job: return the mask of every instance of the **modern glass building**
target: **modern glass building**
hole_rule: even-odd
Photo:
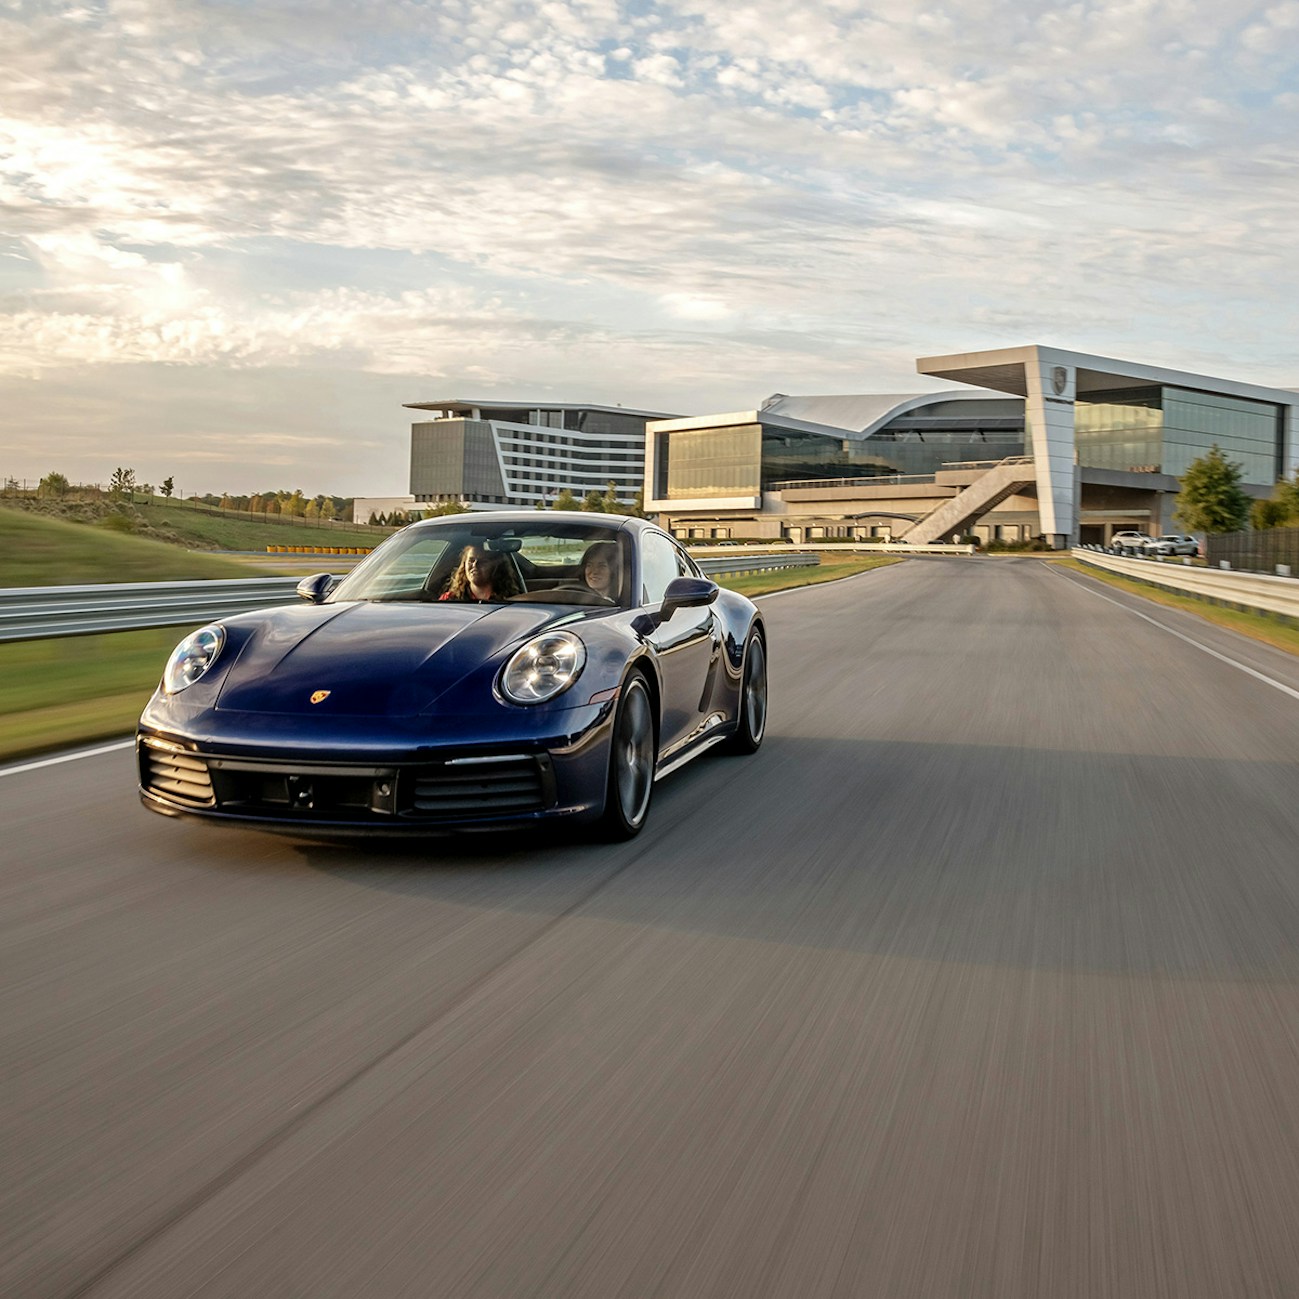
[[[1246,488],[1261,496],[1297,466],[1295,435],[1299,396],[1294,392],[1043,347],[1034,346],[919,360],[920,373],[977,386],[974,391],[949,390],[918,395],[773,396],[754,411],[653,422],[646,429],[650,505],[679,532],[699,536],[877,535],[882,531],[914,541],[972,531],[991,539],[1045,537],[1058,547],[1080,540],[1103,541],[1115,530],[1170,531],[1178,476],[1215,444],[1242,467]]]
[[[550,503],[566,489],[581,499],[594,489],[604,494],[610,482],[616,483],[620,499],[631,500],[644,484],[645,424],[663,413],[604,406],[474,402],[451,399],[408,404],[407,408],[431,412],[432,418],[412,424],[410,487],[415,503],[463,502],[473,508],[532,507],[539,501]]]
[[[949,462],[986,461],[1024,453],[1024,403],[992,393],[966,396],[942,393],[894,395],[772,396],[757,411],[652,424],[653,500],[660,503],[694,500],[754,499],[790,484],[850,478],[880,479],[933,474]]]
[[[1277,403],[1196,391],[1167,384],[1107,393],[1095,399],[1079,396],[1075,404],[1074,425],[1079,465],[1133,472],[1160,472],[1178,476],[1215,444],[1232,460],[1241,465],[1245,482],[1270,485],[1284,474],[1286,407]]]

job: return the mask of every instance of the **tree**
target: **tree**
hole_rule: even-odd
[[[314,520],[319,518],[320,514],[319,506],[316,499],[313,498],[306,503],[304,514],[305,518]]]
[[[628,513],[633,517],[640,518],[645,518],[646,516],[644,507],[645,503],[645,490],[643,486],[635,493],[632,504],[628,509]]]
[[[1248,520],[1251,500],[1241,488],[1242,467],[1238,462],[1230,461],[1215,442],[1208,452],[1191,463],[1181,478],[1181,488],[1175,502],[1175,517],[1191,532],[1224,533],[1242,530]]]
[[[248,505],[249,511],[253,513],[263,513],[265,503],[263,497],[259,494],[254,494],[250,499]]]
[[[111,475],[109,488],[110,494],[114,499],[119,499],[133,495],[135,488],[135,477],[134,470],[130,468],[116,467]]]
[[[610,480],[602,500],[601,508],[604,513],[621,513],[623,508],[618,496],[618,489],[615,481]]]
[[[570,489],[564,488],[557,495],[553,506],[554,510],[576,510],[580,508],[576,498]]]
[[[1272,499],[1256,500],[1250,510],[1250,526],[1256,530],[1267,530],[1282,526],[1286,523],[1288,515],[1286,505],[1274,495]]]
[[[595,489],[591,489],[587,494],[580,507],[582,510],[592,512],[604,512],[604,495]]]
[[[334,500],[329,497],[325,497],[320,507],[320,517],[322,520],[331,521],[335,519],[336,515],[336,508]]]
[[[56,472],[51,472],[41,479],[38,486],[38,496],[61,498],[69,491],[69,482],[63,474]]]
[[[282,506],[282,513],[297,517],[301,517],[305,513],[306,503],[301,490],[294,490]]]
[[[1279,503],[1285,511],[1284,522],[1290,526],[1299,526],[1299,468],[1295,472],[1292,478],[1280,480],[1273,494],[1273,499]]]
[[[174,491],[174,479],[171,475],[164,479],[161,485],[161,492],[164,497],[170,499]]]

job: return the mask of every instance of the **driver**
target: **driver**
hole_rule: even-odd
[[[610,541],[599,541],[588,546],[581,560],[581,574],[586,587],[611,601],[618,601],[621,584],[621,556],[618,543]]]
[[[482,545],[471,544],[462,551],[459,563],[448,584],[446,591],[438,598],[442,601],[469,602],[498,602],[520,593],[522,589],[513,567],[504,556],[488,551]]]

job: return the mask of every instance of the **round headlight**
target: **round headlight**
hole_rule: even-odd
[[[549,700],[568,688],[581,673],[586,657],[585,647],[578,637],[565,630],[542,634],[526,644],[511,657],[501,677],[501,690],[508,699],[519,704],[534,704]]]
[[[183,640],[171,654],[163,675],[163,687],[167,693],[174,694],[195,683],[208,671],[220,653],[225,641],[225,630],[217,623],[200,629]]]

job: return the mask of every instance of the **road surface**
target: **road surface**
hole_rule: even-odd
[[[1034,560],[920,560],[768,600],[773,706],[767,744],[755,758],[705,757],[659,784],[646,833],[619,847],[482,836],[404,845],[325,846],[151,816],[136,804],[128,750],[0,774],[0,1070],[0,1294],[42,1296],[737,1296],[1292,1296],[1299,1290],[1299,666],[1292,658]]]

